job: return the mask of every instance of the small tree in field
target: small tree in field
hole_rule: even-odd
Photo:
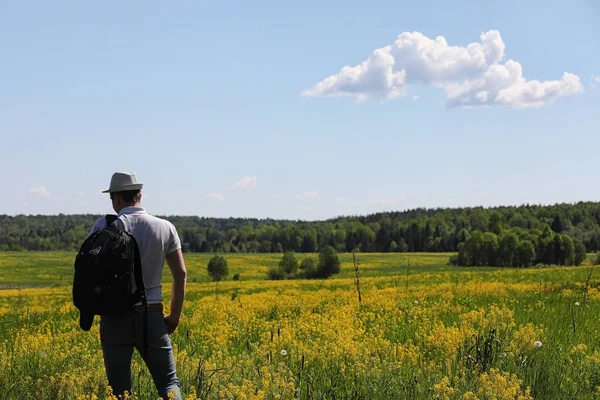
[[[301,275],[300,273],[301,278],[310,279],[314,278],[316,274],[316,266],[315,262],[312,258],[308,257],[304,259],[303,258],[301,265],[300,264]]]
[[[229,270],[228,265],[226,260],[223,256],[219,255],[214,255],[209,261],[207,268],[209,277],[210,275],[214,282],[218,282],[225,278],[229,274]]]
[[[319,262],[316,273],[316,277],[325,279],[331,276],[340,272],[340,262],[336,252],[334,248],[328,245],[323,248],[319,254]]]
[[[286,251],[284,254],[277,267],[272,267],[268,270],[267,275],[267,279],[272,280],[294,279],[297,277],[298,263],[293,251]]]
[[[270,280],[281,280],[285,279],[285,275],[280,267],[271,267],[267,272],[267,279]]]
[[[283,273],[287,276],[292,276],[297,272],[298,268],[298,262],[293,252],[291,251],[286,251],[283,256],[279,263],[279,267]]]

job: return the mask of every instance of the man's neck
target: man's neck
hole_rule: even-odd
[[[135,203],[125,205],[116,212],[119,213],[123,210],[123,209],[131,207],[141,207],[141,203],[137,202]]]

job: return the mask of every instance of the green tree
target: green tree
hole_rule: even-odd
[[[494,266],[498,266],[498,259],[499,243],[498,238],[496,234],[491,232],[487,232],[483,235],[482,242],[482,249],[483,255],[482,259],[485,260],[484,265]]]
[[[246,248],[247,252],[252,253],[257,253],[260,246],[260,244],[259,242],[255,240],[251,240],[246,243]]]
[[[438,252],[442,251],[443,248],[442,243],[442,239],[439,237],[435,237],[437,238],[430,237],[427,245],[428,251],[433,252]]]
[[[282,259],[279,263],[279,267],[283,273],[287,276],[292,275],[296,273],[298,269],[298,262],[295,257],[294,252],[290,251],[286,251],[283,255]]]
[[[495,211],[491,213],[490,218],[490,226],[489,230],[493,233],[497,235],[501,235],[502,231],[502,218],[501,214]]]
[[[258,252],[263,253],[270,253],[272,250],[272,245],[271,241],[266,240],[262,240],[264,241],[261,241],[258,248]]]
[[[462,242],[458,244],[458,253],[457,255],[450,258],[450,264],[460,266],[467,266],[469,265],[469,261],[465,249],[464,251],[465,243],[466,242]]]
[[[575,243],[574,239],[569,236],[565,234],[561,236],[563,236],[563,248],[565,260],[565,265],[571,265],[569,266],[575,265],[575,255],[576,257],[575,248]]]
[[[397,252],[404,253],[408,251],[408,247],[404,239],[403,238],[399,241],[398,245]]]
[[[389,252],[397,252],[398,248],[396,241],[392,240],[389,246]]]
[[[459,254],[460,265],[470,266],[474,266],[485,265],[484,259],[483,234],[479,231],[474,231],[467,240],[462,247],[460,251],[463,254]]]
[[[536,258],[538,262],[548,265],[554,264],[555,262],[554,247],[553,240],[547,237],[541,236],[543,237],[538,238],[538,243],[536,247],[536,253],[537,257]]]
[[[229,270],[227,260],[223,256],[219,255],[214,255],[209,261],[207,268],[209,276],[213,279],[214,282],[219,282],[229,274]]]
[[[561,234],[556,234],[553,239],[555,259],[558,265],[574,265],[575,259],[575,248],[573,240],[569,236]]]
[[[301,276],[306,279],[311,279],[315,277],[316,273],[316,264],[313,258],[309,257],[308,257],[304,259],[303,259],[301,264],[300,267],[301,272]]]
[[[532,242],[528,240],[521,240],[518,246],[518,265],[522,267],[530,267],[535,259],[535,249]]]
[[[551,224],[551,229],[555,232],[557,233],[561,233],[567,229],[567,223],[565,219],[561,214],[555,216]]]
[[[384,217],[379,220],[379,228],[376,234],[376,247],[377,251],[388,251],[390,246],[392,229],[392,220],[388,217]]]
[[[302,252],[309,253],[311,253],[316,252],[318,243],[317,240],[317,236],[316,231],[312,230],[311,230],[307,232],[306,233],[302,241]]]
[[[344,229],[338,228],[333,231],[331,237],[332,243],[331,245],[338,251],[342,251],[342,253],[345,249],[345,245],[347,233]]]
[[[585,246],[580,240],[576,239],[574,239],[575,251],[574,261],[574,265],[580,265],[586,260],[587,256],[587,250]]]
[[[361,251],[370,252],[375,250],[375,241],[376,235],[374,231],[368,226],[360,224],[357,228],[356,233],[358,240],[358,244],[360,247]],[[347,247],[346,250],[352,250]]]
[[[317,270],[317,277],[325,279],[331,276],[340,272],[340,262],[337,254],[334,248],[328,245],[324,247],[322,251],[319,254],[319,262]]]
[[[516,259],[517,251],[519,244],[519,239],[517,235],[513,232],[505,232],[500,241],[500,255],[501,265],[506,266],[516,266],[517,264]]]
[[[271,267],[267,272],[267,279],[272,280],[281,280],[285,279],[285,275],[282,269],[277,267]]]

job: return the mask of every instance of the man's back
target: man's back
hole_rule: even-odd
[[[167,255],[180,249],[181,245],[175,227],[169,221],[150,215],[141,207],[125,207],[119,213],[119,218],[114,224],[119,228],[131,233],[135,238],[139,245],[142,261],[142,267],[147,299],[149,304],[162,303],[162,287],[161,283],[163,266]],[[103,229],[106,225],[105,219],[103,218],[96,222],[91,232]]]

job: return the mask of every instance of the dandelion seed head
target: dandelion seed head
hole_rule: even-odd
[[[542,347],[542,342],[538,340],[537,340],[535,341],[534,342],[534,347],[538,348]]]
[[[287,356],[287,351],[284,349],[282,349],[280,353],[282,356]]]

